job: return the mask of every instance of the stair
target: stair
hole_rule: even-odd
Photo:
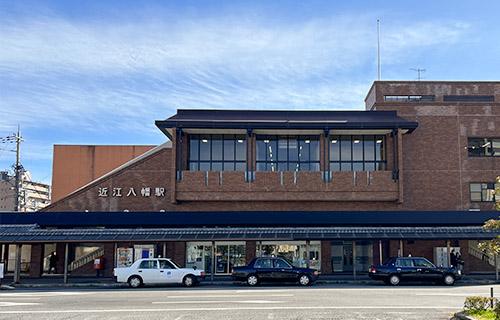
[[[103,255],[104,253],[104,248],[99,248],[80,258],[76,260],[75,260],[69,264],[68,271],[71,272],[94,260],[94,259]]]
[[[494,256],[491,256],[485,253],[481,250],[475,247],[471,246],[469,246],[469,254],[485,262],[486,262],[492,266],[495,266]]]

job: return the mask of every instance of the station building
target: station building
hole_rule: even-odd
[[[95,257],[104,256],[104,275],[111,275],[112,267],[128,265],[140,257],[167,256],[184,266],[202,268],[211,275],[230,274],[232,266],[244,265],[255,256],[283,256],[297,266],[308,266],[326,274],[347,272],[360,273],[392,256],[424,256],[438,265],[448,265],[451,252],[459,252],[465,261],[464,272],[493,272],[496,260],[477,249],[477,243],[499,235],[481,228],[483,222],[499,215],[493,208],[494,198],[491,193],[500,174],[500,82],[375,81],[369,90],[363,111],[295,111],[181,110],[167,119],[156,121],[156,125],[166,138],[166,142],[158,146],[145,148],[130,160],[66,195],[39,212],[32,214],[4,213],[0,215],[0,238],[3,259],[9,261],[11,271],[25,258],[30,276],[39,278],[47,268],[47,256],[55,250],[59,256],[59,270],[71,274],[93,273],[92,262]],[[79,162],[73,171],[67,166],[66,180],[94,168]],[[59,149],[53,163],[62,157],[72,163],[69,148]],[[54,176],[60,173],[62,166],[54,168]]]

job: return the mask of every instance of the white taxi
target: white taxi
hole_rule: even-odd
[[[128,282],[129,286],[135,288],[140,287],[146,284],[182,284],[188,287],[192,286],[204,279],[204,271],[193,268],[181,268],[171,260],[166,258],[147,258],[145,259],[138,259],[129,267],[114,268],[113,273],[117,280],[117,282]]]

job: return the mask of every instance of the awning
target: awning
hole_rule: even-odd
[[[177,110],[177,114],[165,120],[159,120],[155,121],[156,126],[172,140],[172,128],[239,129],[313,129],[330,130],[334,129],[349,130],[362,129],[366,130],[385,129],[401,129],[410,133],[419,126],[417,122],[408,121],[398,116],[396,111],[280,111],[250,110],[182,110]]]
[[[266,228],[260,227],[238,228],[165,228],[139,229],[42,229],[37,225],[0,225],[0,243],[91,242],[127,242],[134,241],[147,242],[170,241],[208,241],[249,240],[488,240],[499,236],[500,232],[487,230],[480,227],[347,227],[331,227],[323,228],[311,227],[301,228],[274,227]]]

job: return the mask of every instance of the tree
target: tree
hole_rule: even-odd
[[[479,248],[484,252],[490,254],[500,254],[500,236],[487,242],[480,243]],[[497,186],[492,192],[495,198],[494,209],[500,212],[500,175],[497,179]],[[484,223],[483,228],[490,230],[500,230],[500,220],[490,219]]]

